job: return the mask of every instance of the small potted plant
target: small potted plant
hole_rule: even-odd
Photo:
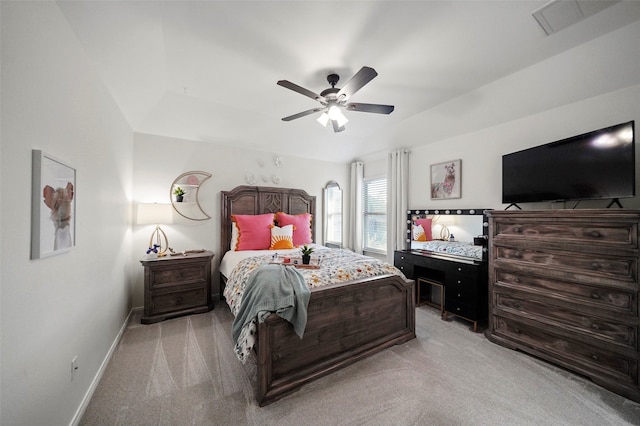
[[[305,245],[301,248],[302,258],[302,262],[307,265],[310,264],[311,253],[315,250],[313,249],[315,248]]]
[[[173,192],[173,193],[176,197],[176,201],[178,202],[182,202],[183,200],[184,194],[186,193],[179,185],[178,188],[177,186]]]

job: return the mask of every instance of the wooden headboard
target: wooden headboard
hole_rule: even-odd
[[[315,221],[316,197],[309,195],[306,191],[298,189],[269,187],[247,186],[239,186],[229,191],[221,191],[221,248],[220,257],[230,249],[231,227],[231,214],[258,214],[282,212],[291,214],[310,213],[314,216],[311,223],[313,241],[315,241]]]

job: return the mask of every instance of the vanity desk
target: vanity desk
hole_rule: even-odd
[[[479,324],[486,323],[488,315],[488,275],[487,246],[488,224],[487,209],[447,209],[443,210],[412,210],[407,213],[407,249],[394,252],[394,265],[402,271],[407,278],[416,280],[416,305],[427,304],[441,308],[442,320],[449,320],[449,316],[456,316],[472,322],[472,330],[477,333]],[[426,236],[417,241],[416,228],[420,223],[420,232],[427,228]],[[447,241],[453,233],[455,241]]]

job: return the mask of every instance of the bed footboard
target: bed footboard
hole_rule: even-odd
[[[308,320],[303,339],[297,336],[288,322],[273,314],[258,326],[258,337],[256,345],[257,361],[257,401],[262,406],[269,404],[309,382],[378,352],[386,348],[415,338],[415,309],[414,282],[405,280],[398,275],[384,275],[312,290],[308,308]]]

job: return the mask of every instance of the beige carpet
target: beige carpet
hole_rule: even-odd
[[[235,357],[230,339],[232,316],[224,303],[219,302],[210,313],[175,319],[152,325],[139,325],[139,316],[132,319],[81,421],[82,425],[395,425],[640,425],[640,405],[605,390],[583,378],[521,353],[501,347],[468,330],[468,324],[462,321],[443,322],[435,309],[426,306],[417,308],[417,339],[385,351],[307,385],[295,393],[262,409],[254,402],[255,364],[242,365]]]

